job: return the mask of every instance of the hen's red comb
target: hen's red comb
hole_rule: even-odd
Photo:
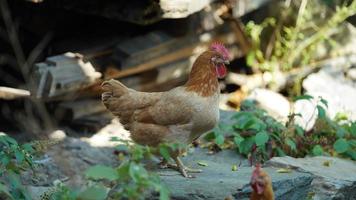
[[[218,42],[215,42],[211,44],[210,49],[219,53],[225,58],[223,59],[228,59],[230,58],[230,54],[229,52],[222,43]]]

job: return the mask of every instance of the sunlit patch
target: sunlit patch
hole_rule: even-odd
[[[104,127],[100,130],[96,134],[89,138],[81,138],[81,140],[85,141],[94,147],[114,147],[117,145],[122,143],[123,142],[114,141],[116,142],[112,141],[113,136],[123,140],[131,140],[130,135],[128,131],[124,129],[117,119],[114,119],[111,123]]]

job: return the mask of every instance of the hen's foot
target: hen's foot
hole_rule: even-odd
[[[184,165],[181,160],[178,157],[174,159],[176,163],[177,164],[172,166],[175,166],[172,168],[174,168],[180,172],[181,172],[182,175],[187,178],[194,178],[194,176],[186,174],[188,173],[186,172],[195,173],[199,173],[203,171],[199,169],[192,169],[185,166]]]
[[[177,164],[170,163],[164,160],[158,164],[161,169],[165,169],[170,168],[178,171],[185,177],[189,178],[193,178],[193,176],[187,174],[187,172],[190,173],[200,173],[203,171],[200,169],[193,169],[185,166],[179,158],[174,159],[176,163]]]

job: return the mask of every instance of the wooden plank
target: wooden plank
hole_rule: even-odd
[[[0,86],[0,99],[2,99],[11,100],[20,98],[29,97],[31,95],[29,91],[26,90],[13,88]]]

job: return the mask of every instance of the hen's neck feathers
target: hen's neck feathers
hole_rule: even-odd
[[[191,71],[189,77],[189,79],[185,85],[187,91],[190,91],[195,92],[199,95],[205,97],[212,96],[219,92],[219,85],[216,74],[215,67],[211,61],[211,57],[217,52],[211,51],[206,51],[198,57],[194,63]]]

